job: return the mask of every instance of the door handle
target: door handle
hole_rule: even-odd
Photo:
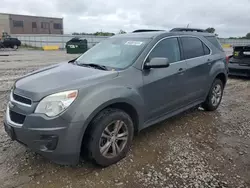
[[[209,66],[210,64],[211,66],[212,61],[213,60],[209,59],[207,61]]]
[[[184,73],[184,70],[186,69],[183,68],[179,68],[178,70],[178,74],[181,75],[185,74]]]

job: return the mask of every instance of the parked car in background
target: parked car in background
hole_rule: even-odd
[[[234,55],[230,56],[229,63],[228,68],[229,66],[229,73],[230,75],[239,76],[243,76],[250,77],[250,45],[245,45],[247,46],[234,46],[233,50],[233,54]]]
[[[226,84],[228,71],[225,53],[214,35],[201,30],[183,31],[179,28],[171,32],[161,31],[137,31],[132,33],[117,35],[102,41],[97,45],[91,48],[78,58],[69,62],[55,65],[33,72],[16,81],[11,92],[4,122],[5,129],[10,137],[59,164],[77,164],[81,153],[83,153],[96,163],[102,166],[108,166],[117,162],[125,157],[131,145],[135,133],[156,123],[189,109],[201,105],[206,111],[215,111],[220,104],[223,95],[223,91]]]
[[[1,42],[0,40],[0,48],[9,48],[18,49],[21,45],[21,41],[16,38],[8,37],[4,38],[3,38]]]

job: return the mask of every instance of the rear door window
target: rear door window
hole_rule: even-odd
[[[184,56],[184,59],[189,59],[203,56],[210,53],[209,49],[205,49],[207,48],[202,42],[200,39],[193,37],[181,37],[182,44]],[[203,47],[205,46],[206,48]]]
[[[224,51],[221,45],[217,39],[215,38],[217,37],[211,36],[205,36],[205,38],[217,48],[222,51]]]

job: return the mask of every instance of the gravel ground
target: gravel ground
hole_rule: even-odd
[[[117,164],[104,169],[95,166],[88,162],[83,161],[75,167],[55,165],[46,159],[15,142],[10,141],[3,129],[3,124],[1,123],[0,136],[0,187],[7,188],[23,187],[24,188],[35,187],[39,188],[84,187],[155,187],[178,188],[183,187],[208,188],[212,187],[217,188],[230,187],[235,188],[246,187],[250,187],[250,79],[230,78],[226,87],[223,100],[219,109],[214,112],[205,112],[201,109],[195,109],[179,115],[142,131],[139,135],[135,137],[132,148],[127,157]],[[2,121],[3,113],[5,108],[9,90],[12,85],[14,80],[22,75],[44,66],[66,60],[72,59],[75,55],[68,55],[63,52],[20,51],[16,52],[0,52],[0,123]],[[11,56],[1,56],[3,54],[8,54]]]

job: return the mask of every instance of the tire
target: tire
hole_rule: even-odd
[[[106,167],[118,162],[125,157],[129,150],[132,143],[134,132],[134,127],[133,122],[128,114],[121,110],[117,109],[113,109],[109,108],[111,109],[106,109],[99,113],[90,124],[90,128],[89,137],[88,141],[87,148],[89,159],[93,161],[97,164],[103,167]],[[117,133],[115,127],[120,128]]]
[[[205,102],[200,105],[205,109],[203,110],[210,111],[215,111],[219,106],[221,102],[223,94],[224,89],[224,85],[220,79],[215,79],[211,87],[208,95]]]
[[[18,48],[18,47],[19,46],[15,45],[11,47],[15,50],[19,49]]]

